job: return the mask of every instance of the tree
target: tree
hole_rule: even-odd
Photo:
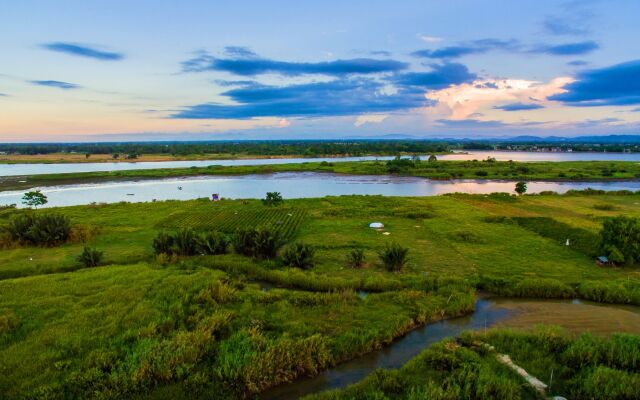
[[[433,154],[428,157],[428,162],[430,163],[435,162],[437,161],[437,157]]]
[[[515,186],[515,191],[520,195],[526,193],[527,189],[527,183],[523,181],[519,181],[521,182],[517,182]]]
[[[22,198],[22,203],[29,207],[35,207],[43,205],[47,203],[48,201],[47,197],[39,190],[34,190],[36,191],[31,191],[24,194]]]
[[[85,153],[85,158],[88,159],[91,155],[91,153],[87,153],[89,152]]]
[[[280,192],[267,192],[266,195],[265,199],[261,199],[264,205],[273,206],[277,206],[279,205],[284,201]]]
[[[600,250],[608,257],[611,262],[619,264],[625,263],[631,265],[640,262],[640,219],[636,218],[631,218],[623,216],[605,219],[600,235]]]
[[[118,159],[120,155],[118,154],[120,153],[115,153],[112,155],[112,159]]]

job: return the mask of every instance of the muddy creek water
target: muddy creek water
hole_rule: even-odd
[[[475,313],[469,315],[428,324],[409,333],[383,349],[369,353],[331,368],[314,377],[299,379],[291,383],[278,386],[264,393],[262,399],[279,400],[297,399],[309,394],[331,389],[342,388],[361,380],[378,368],[390,369],[399,368],[430,345],[448,337],[454,337],[467,330],[485,329],[496,326],[505,327],[531,327],[531,324],[542,323],[559,325],[573,332],[591,332],[595,334],[608,334],[614,332],[640,333],[640,307],[607,305],[577,300],[546,300],[524,299],[482,298],[477,300]]]

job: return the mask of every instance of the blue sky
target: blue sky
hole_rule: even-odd
[[[640,48],[634,44],[640,34],[636,16],[640,15],[640,2],[634,0],[504,1],[324,1],[320,2],[262,1],[213,2],[209,1],[124,1],[94,2],[26,0],[3,5],[0,20],[0,139],[10,141],[286,138],[323,139],[404,134],[419,137],[484,137],[528,135],[640,134]]]

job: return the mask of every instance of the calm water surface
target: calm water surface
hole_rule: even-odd
[[[144,162],[129,163],[125,162],[109,163],[63,163],[41,164],[0,164],[0,176],[13,176],[61,173],[109,171],[180,168],[197,167],[206,167],[211,165],[232,166],[255,165],[294,164],[309,162],[319,162],[323,161],[334,162],[374,160],[387,160],[394,157],[339,157],[337,158],[306,158],[272,159],[215,160],[184,161]],[[437,156],[442,160],[480,160],[493,157],[500,161],[512,160],[525,162],[542,161],[640,161],[640,153],[560,153],[489,151],[472,151],[467,154],[460,153]]]
[[[306,172],[307,173],[279,173],[260,175],[228,176],[214,176],[128,181],[95,183],[44,187],[40,189],[49,199],[48,207],[90,204],[95,202],[111,203],[124,201],[133,202],[146,202],[156,200],[185,200],[208,197],[216,193],[225,198],[263,198],[267,191],[280,191],[284,198],[307,198],[346,195],[421,196],[431,196],[456,192],[479,194],[486,194],[494,192],[507,192],[512,193],[515,185],[513,181],[478,180],[460,180],[438,181],[415,177],[348,175]],[[569,190],[590,188],[606,190],[640,190],[640,181],[622,181],[618,182],[528,182],[528,192],[553,191],[563,193]],[[19,204],[25,191],[0,191],[0,205]]]

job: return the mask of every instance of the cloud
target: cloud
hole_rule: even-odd
[[[232,89],[222,93],[237,104],[204,103],[187,107],[171,116],[176,119],[246,119],[264,117],[312,117],[343,116],[372,113],[383,113],[420,107],[428,103],[423,94],[400,90],[392,94],[384,93],[385,83],[370,79],[340,79],[328,82],[318,82],[281,86],[255,84]]]
[[[57,42],[50,43],[46,43],[41,45],[42,48],[53,51],[63,53],[70,55],[83,57],[106,61],[114,61],[121,60],[125,57],[122,53],[112,52],[100,50],[89,46],[75,43]]]
[[[247,47],[239,46],[226,46],[224,49],[225,54],[230,57],[245,58],[256,58],[258,55]]]
[[[447,119],[439,119],[435,121],[442,125],[452,128],[476,129],[480,128],[496,128],[503,127],[506,125],[500,121],[486,121],[474,119],[451,120]]]
[[[568,17],[569,16],[547,16],[542,23],[543,27],[547,33],[560,36],[567,35],[572,35],[579,36],[588,34],[589,30],[585,24],[581,23],[581,19]]]
[[[440,37],[425,35],[420,34],[419,33],[418,38],[425,42],[430,43],[435,43],[443,41],[444,39]]]
[[[372,55],[389,57],[393,54],[389,51],[381,50],[376,50],[369,53]]]
[[[593,41],[587,41],[559,44],[541,44],[533,46],[525,46],[515,39],[507,40],[494,39],[490,38],[466,42],[453,46],[444,47],[432,50],[428,49],[416,51],[410,54],[416,57],[435,59],[453,59],[470,55],[485,54],[494,51],[505,51],[515,53],[534,53],[547,54],[557,56],[580,55],[589,53],[599,48],[599,45]]]
[[[432,89],[442,89],[454,85],[471,82],[477,78],[476,74],[470,73],[465,65],[457,63],[446,63],[442,64],[431,64],[432,71],[426,72],[413,72],[401,74],[394,77],[394,82],[400,85],[409,86]]]
[[[0,91],[0,97],[8,97],[8,94],[4,93],[1,93]]]
[[[482,39],[464,43],[459,45],[445,47],[433,50],[421,50],[410,53],[414,56],[423,58],[440,59],[448,59],[457,58],[468,55],[477,54],[483,54],[495,50],[516,50],[519,46],[518,42],[514,40],[507,40],[493,39]]]
[[[546,99],[550,96],[561,93],[565,85],[572,81],[572,78],[561,77],[544,84],[539,82],[519,79],[490,79],[457,85],[443,89],[429,92],[426,97],[436,103],[431,112],[435,114],[446,115],[451,119],[456,120],[467,119],[482,108],[490,106],[513,103],[531,103],[532,99]]]
[[[582,55],[598,50],[599,46],[595,41],[584,41],[582,42],[568,43],[556,45],[539,45],[530,50],[531,53],[539,53],[559,56]]]
[[[359,127],[368,123],[380,123],[384,121],[384,120],[388,118],[388,115],[380,114],[375,114],[371,115],[361,115],[357,117],[355,123],[354,121],[354,126]]]
[[[318,74],[334,76],[343,76],[359,74],[368,74],[396,72],[406,69],[409,64],[391,59],[381,59],[362,58],[321,62],[290,62],[273,60],[257,57],[253,52],[248,58],[246,53],[239,57],[236,50],[236,57],[222,58],[215,57],[207,53],[202,53],[191,59],[187,60],[182,63],[183,72],[223,71],[242,76],[253,76],[270,73],[291,76],[310,74]]]
[[[548,99],[558,101],[573,106],[599,106],[622,105],[633,105],[640,104],[640,60],[632,61],[603,68],[586,70],[579,72],[574,81],[564,86],[565,92],[554,95]]]
[[[79,85],[71,83],[59,81],[51,80],[34,80],[29,82],[35,85],[51,87],[58,88],[66,90],[77,89],[82,88]]]
[[[516,111],[535,110],[544,108],[545,107],[539,104],[528,103],[530,104],[524,103],[510,103],[512,104],[508,104],[500,106],[494,106],[493,108],[498,110],[507,111]]]
[[[567,63],[568,65],[576,67],[579,67],[588,65],[588,62],[587,62],[583,60],[575,60]]]

